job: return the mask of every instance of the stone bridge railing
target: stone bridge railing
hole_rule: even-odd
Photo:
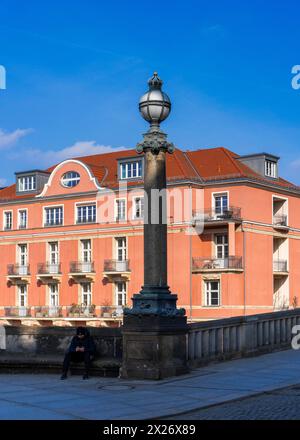
[[[292,328],[296,325],[300,325],[300,309],[293,309],[295,310],[282,311],[265,314],[256,315],[241,317],[237,317],[198,323],[193,323],[189,325],[188,341],[188,358],[190,367],[194,368],[211,362],[257,355],[291,347],[291,341],[293,337]]]
[[[300,309],[290,310],[243,317],[236,317],[219,320],[188,324],[188,335],[187,354],[189,366],[192,369],[213,362],[261,354],[291,347],[292,329],[295,325],[300,325]],[[2,326],[0,330],[0,365],[8,365],[12,362],[17,363],[16,356],[20,365],[32,357],[36,363],[40,363],[50,355],[56,355],[59,365],[74,333],[74,328],[65,327]],[[116,365],[120,365],[122,357],[122,337],[121,328],[89,328],[94,338],[97,348],[98,355],[102,362],[115,362]]]

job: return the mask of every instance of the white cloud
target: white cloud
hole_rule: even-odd
[[[94,141],[77,141],[72,145],[57,151],[53,150],[48,150],[32,149],[17,153],[11,155],[11,158],[18,158],[22,157],[32,166],[39,168],[47,167],[55,164],[67,159],[72,158],[100,154],[109,153],[129,149],[125,147],[115,147],[103,145],[99,145]]]
[[[6,132],[2,129],[0,127],[0,149],[4,149],[9,148],[16,144],[19,140],[20,139],[31,133],[32,133],[33,129],[17,129],[12,132]]]

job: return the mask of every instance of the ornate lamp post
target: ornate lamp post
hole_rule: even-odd
[[[139,109],[143,118],[150,123],[150,127],[142,142],[137,145],[137,152],[145,154],[144,171],[144,185],[146,218],[144,224],[144,284],[140,293],[133,296],[133,308],[124,310],[123,341],[123,362],[121,372],[121,377],[158,379],[187,372],[186,359],[186,336],[187,328],[185,310],[176,308],[177,295],[171,293],[167,283],[167,232],[166,209],[166,153],[173,153],[175,146],[167,141],[167,135],[160,130],[160,123],[168,117],[171,109],[171,103],[169,97],[161,90],[162,82],[155,71],[152,78],[148,81],[149,91],[140,98]]]

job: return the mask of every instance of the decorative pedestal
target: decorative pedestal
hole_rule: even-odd
[[[120,373],[120,378],[149,379],[156,380],[188,373],[187,358],[187,325],[185,316],[164,316],[148,314],[131,314],[124,317],[124,323],[122,331],[123,335],[123,361]]]

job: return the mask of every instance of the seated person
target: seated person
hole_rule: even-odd
[[[95,354],[95,345],[93,339],[90,335],[88,329],[84,327],[78,327],[76,331],[76,335],[72,339],[71,343],[66,353],[63,364],[63,372],[60,380],[66,379],[70,364],[71,361],[78,362],[84,362],[85,366],[85,373],[83,379],[89,379],[89,372],[91,361]]]

